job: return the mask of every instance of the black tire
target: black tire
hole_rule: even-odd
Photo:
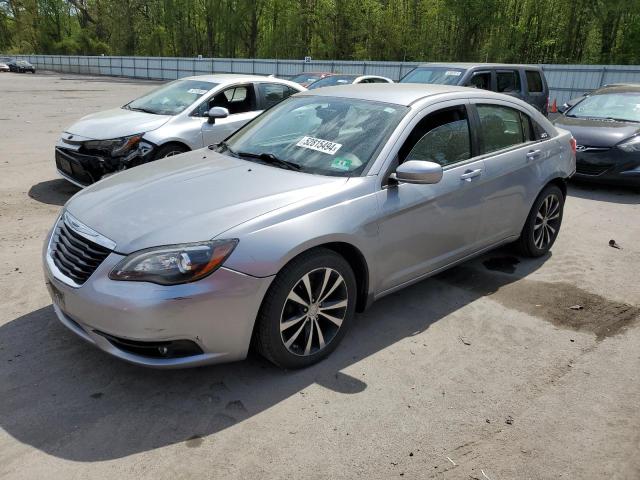
[[[155,160],[187,152],[189,150],[186,146],[176,143],[168,143],[170,144],[163,145],[157,150],[153,158]]]
[[[283,268],[277,275],[266,294],[258,314],[254,334],[254,346],[259,353],[274,364],[283,368],[292,369],[304,368],[320,361],[332,352],[343,338],[354,316],[357,292],[355,275],[347,261],[341,256],[331,250],[324,248],[316,248],[298,256]],[[305,275],[310,281],[312,296],[317,295],[317,305],[343,319],[339,326],[324,317],[325,313],[315,308],[315,317],[310,306],[306,309],[290,299],[290,294],[298,290],[300,297],[308,297],[303,279]],[[304,312],[309,312],[305,319],[281,332],[281,324],[293,322],[284,319],[291,314],[291,319],[302,312],[291,312],[290,309],[298,307]],[[297,344],[312,345],[314,350],[304,351],[300,348],[296,354]],[[346,295],[346,307],[331,307],[326,305],[345,303],[341,298]],[[290,341],[297,334],[299,341],[287,346],[284,340]],[[332,301],[322,302],[321,291],[325,285],[324,291],[327,299]],[[326,294],[334,284],[341,284],[331,294]],[[327,338],[324,348],[319,346],[321,337],[323,344]],[[330,280],[324,280],[327,271]],[[312,340],[308,341],[310,335]]]
[[[545,255],[553,245],[559,232],[562,220],[565,198],[561,189],[556,185],[551,184],[544,188],[536,199],[528,216],[517,244],[518,249],[522,255],[530,257],[539,257]],[[553,206],[557,203],[557,209]],[[550,205],[547,209],[545,205]]]

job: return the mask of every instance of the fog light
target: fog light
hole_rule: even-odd
[[[159,346],[158,349],[159,353],[164,356],[168,355],[169,351],[168,347],[164,346]]]

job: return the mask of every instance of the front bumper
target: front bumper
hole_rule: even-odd
[[[628,153],[618,148],[607,148],[589,147],[584,151],[578,151],[576,155],[576,165],[577,171],[573,178],[584,181],[611,184],[635,186],[640,186],[640,153]]]
[[[85,151],[82,146],[82,142],[70,142],[63,137],[57,143],[55,149],[55,160],[58,173],[64,178],[78,186],[85,187],[100,180],[105,176],[150,161],[153,157],[156,146],[145,140],[144,144],[149,148],[133,150],[132,155],[125,157],[111,157],[108,152],[100,151]]]
[[[45,246],[43,262],[46,280],[53,301],[55,313],[64,325],[83,339],[111,355],[137,365],[159,368],[180,368],[240,360],[246,357],[257,312],[273,277],[257,278],[224,268],[197,282],[173,286],[164,286],[143,282],[112,281],[107,274],[124,256],[112,252],[82,286],[75,288],[59,280],[50,269],[46,258],[48,254]],[[185,356],[163,358],[159,355],[144,355],[123,346],[128,339],[135,344],[182,342],[194,343],[199,347],[197,353]]]

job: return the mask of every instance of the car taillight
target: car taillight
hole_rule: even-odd
[[[575,156],[577,149],[577,143],[575,139],[576,138],[571,137],[570,141],[570,145],[573,153]]]

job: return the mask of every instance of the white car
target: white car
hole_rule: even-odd
[[[169,83],[121,107],[86,116],[68,128],[61,136],[55,147],[55,160],[58,173],[64,178],[78,186],[84,187],[114,173],[154,160],[174,155],[220,142],[263,111],[290,96],[306,89],[298,84],[285,80],[263,76],[232,74],[212,74],[184,78]]]
[[[0,72],[9,72],[10,70],[9,66],[5,63],[4,62],[0,62]]]
[[[333,74],[325,77],[312,83],[308,86],[308,89],[314,89],[333,86],[352,84],[385,83],[395,83],[391,79],[386,77],[373,75],[340,74]]]

